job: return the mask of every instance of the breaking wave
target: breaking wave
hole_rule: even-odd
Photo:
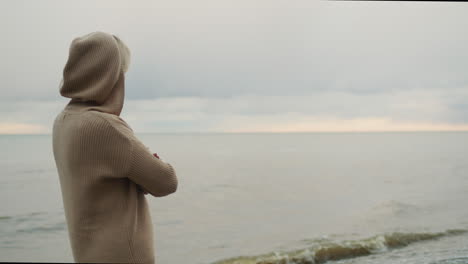
[[[464,234],[468,232],[468,230],[460,229],[454,229],[443,232],[433,233],[403,233],[397,232],[378,235],[364,239],[343,241],[334,243],[332,242],[321,242],[311,247],[303,249],[286,252],[272,252],[267,254],[255,256],[243,256],[217,261],[212,264],[318,264],[333,260],[338,260],[381,253],[391,249],[403,247],[416,242],[429,240],[433,240],[448,236]]]

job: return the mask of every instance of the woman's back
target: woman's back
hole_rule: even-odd
[[[177,180],[175,172],[171,165],[155,157],[144,144],[137,139],[128,124],[118,116],[123,106],[124,72],[121,67],[112,67],[113,63],[122,63],[122,58],[107,55],[104,64],[98,60],[99,56],[92,57],[99,62],[90,61],[91,67],[78,67],[86,54],[82,55],[72,53],[85,50],[95,52],[99,55],[106,49],[117,49],[118,45],[107,45],[116,39],[107,33],[95,32],[73,42],[80,47],[87,47],[87,49],[71,47],[69,60],[65,68],[61,94],[72,99],[54,121],[53,134],[53,150],[61,187],[63,202],[73,254],[76,262],[147,263],[154,263],[154,254],[153,231],[151,217],[142,187],[154,196],[164,196],[177,191]],[[117,69],[115,73],[109,70],[103,70],[106,79],[92,78],[88,72],[94,65]],[[117,50],[104,52],[104,54],[122,54]],[[113,75],[116,80],[108,77]],[[86,80],[79,80],[80,76]]]

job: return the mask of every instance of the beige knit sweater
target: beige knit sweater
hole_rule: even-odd
[[[174,193],[177,188],[177,180],[175,172],[171,165],[155,157],[143,143],[137,139],[128,124],[119,116],[123,107],[124,97],[124,75],[128,67],[130,54],[128,49],[118,37],[107,33],[97,31],[74,39],[70,46],[68,60],[63,71],[63,78],[60,89],[62,95],[71,99],[69,103],[56,118],[53,127],[53,150],[59,178],[69,236],[74,259],[78,262],[109,263],[154,263],[155,259],[151,216],[146,198],[141,187],[145,189],[152,195],[158,197]]]

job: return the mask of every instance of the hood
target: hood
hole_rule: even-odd
[[[69,56],[63,71],[63,78],[60,85],[60,95],[71,99],[65,109],[83,111],[92,110],[104,112],[116,115],[120,115],[123,107],[125,90],[125,74],[128,69],[130,61],[130,51],[126,45],[116,36],[104,32],[96,31],[74,39],[71,43],[69,50]]]

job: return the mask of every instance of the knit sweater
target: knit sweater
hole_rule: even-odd
[[[152,221],[147,201],[141,186],[153,196],[158,197],[169,195],[177,190],[177,179],[174,169],[170,164],[155,157],[150,151],[134,134],[132,128],[119,116],[123,106],[124,86],[124,75],[129,63],[129,51],[120,39],[113,35],[101,32],[95,32],[74,39],[70,47],[69,57],[64,69],[60,90],[62,95],[71,99],[67,106],[56,117],[53,128],[53,151],[59,178],[70,243],[75,261],[79,262],[106,263],[155,263]]]

